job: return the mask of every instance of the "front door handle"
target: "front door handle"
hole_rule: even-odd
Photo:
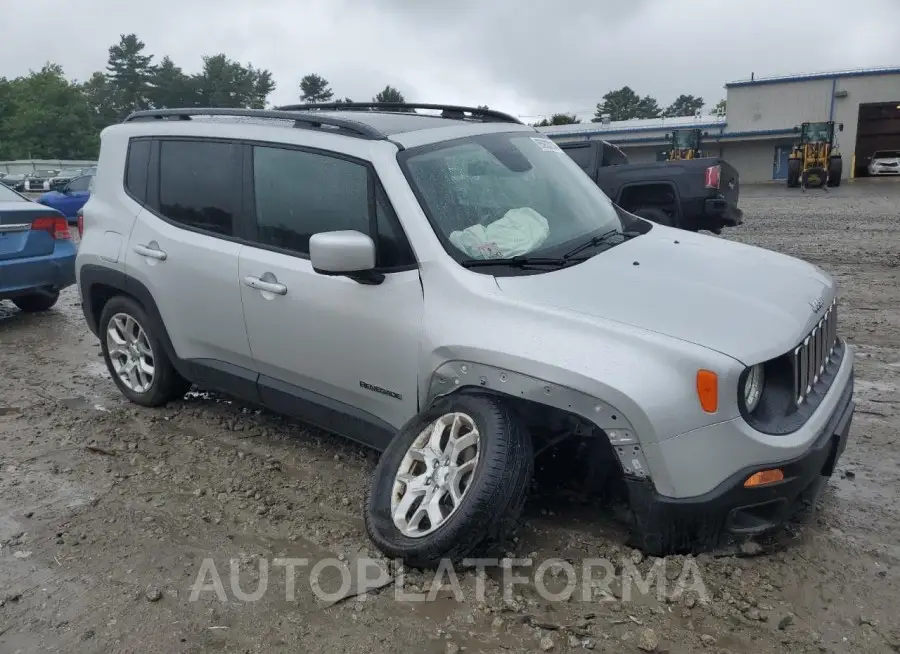
[[[287,287],[283,284],[253,276],[246,276],[243,281],[246,286],[259,290],[279,295],[286,295],[287,291]],[[275,281],[275,276],[268,273],[263,277],[270,277]]]
[[[161,261],[165,261],[167,258],[167,253],[155,246],[155,242],[148,245],[142,245],[138,244],[133,247],[134,252],[142,256],[154,259]]]

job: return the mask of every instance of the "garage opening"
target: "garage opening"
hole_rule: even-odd
[[[855,150],[856,156],[856,164],[855,177],[869,176],[871,172],[878,174],[895,174],[890,171],[894,166],[878,164],[870,168],[873,158],[890,163],[890,159],[900,158],[900,99],[894,102],[861,104],[859,110],[857,138]],[[898,175],[900,175],[900,161],[898,163]]]

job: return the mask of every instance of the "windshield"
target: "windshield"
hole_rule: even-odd
[[[20,195],[16,192],[4,185],[0,184],[0,202],[29,201],[28,199]]]
[[[695,130],[676,130],[673,135],[674,145],[675,149],[696,149],[698,144],[697,134]]]
[[[900,158],[900,151],[877,151],[873,156],[874,159],[887,159]]]
[[[811,123],[806,126],[806,140],[810,142],[826,142],[830,141],[830,125],[826,121],[821,123]]]
[[[403,151],[398,156],[407,178],[447,251],[458,260],[507,258],[517,256],[557,256],[576,242],[589,236],[623,228],[622,221],[614,205],[572,159],[550,140],[529,131],[480,135]]]

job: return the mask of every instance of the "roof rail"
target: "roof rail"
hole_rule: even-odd
[[[480,120],[484,122],[504,122],[522,124],[520,120],[506,113],[484,108],[451,105],[419,103],[353,102],[339,102],[335,103],[302,104],[281,106],[275,109],[283,111],[303,111],[314,110],[345,111],[362,110],[404,112],[417,109],[441,110],[443,118],[462,120]]]
[[[194,116],[226,116],[277,119],[294,121],[294,126],[300,128],[317,129],[323,126],[328,126],[346,134],[367,139],[379,140],[387,138],[385,134],[370,126],[353,120],[329,116],[317,116],[313,114],[304,114],[292,111],[257,109],[229,108],[173,108],[136,111],[127,116],[123,122],[170,119],[189,120]]]

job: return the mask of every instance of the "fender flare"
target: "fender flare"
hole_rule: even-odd
[[[99,322],[103,304],[97,305],[97,299],[104,297],[108,299],[115,295],[124,295],[135,299],[143,308],[151,323],[150,327],[159,337],[165,351],[176,370],[184,376],[188,376],[185,365],[177,355],[171,342],[155,300],[147,287],[139,281],[121,271],[87,263],[81,268],[79,278],[83,312],[90,331],[100,339]]]
[[[642,479],[650,478],[650,471],[637,434],[626,416],[611,404],[577,390],[521,373],[474,362],[453,359],[442,364],[432,373],[424,406],[429,406],[434,400],[464,389],[480,388],[502,395],[523,399],[554,408],[580,416],[604,432],[626,475]]]

